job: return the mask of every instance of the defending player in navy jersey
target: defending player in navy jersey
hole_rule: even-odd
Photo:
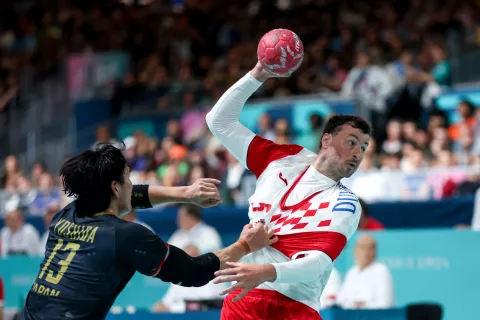
[[[277,238],[272,238],[273,233],[261,224],[245,226],[238,241],[233,245],[214,253],[210,253],[194,258],[174,246],[170,246],[144,226],[126,221],[119,217],[135,208],[147,208],[157,203],[170,202],[191,202],[201,206],[212,206],[221,202],[216,186],[219,182],[213,179],[203,179],[188,187],[170,188],[144,185],[132,186],[129,176],[129,169],[121,150],[111,145],[100,145],[96,149],[87,151],[67,161],[60,170],[66,193],[77,198],[57,214],[52,221],[44,259],[37,277],[28,295],[25,306],[20,315],[20,319],[31,320],[80,319],[104,319],[116,298],[136,272],[165,281],[186,286],[203,286],[214,278],[214,272],[226,267],[226,261],[237,261],[246,254],[260,249],[275,242]]]

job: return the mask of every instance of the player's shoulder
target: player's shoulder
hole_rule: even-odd
[[[340,182],[339,182],[337,187],[339,192],[339,193],[343,193],[348,194],[358,199],[358,198],[353,191],[350,190],[350,189]]]
[[[116,233],[121,232],[125,234],[126,235],[130,235],[134,236],[136,235],[148,233],[152,233],[152,231],[145,226],[139,223],[127,221],[122,219],[118,217],[112,217],[112,221],[111,222]]]

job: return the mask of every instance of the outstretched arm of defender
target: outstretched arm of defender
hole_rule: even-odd
[[[150,208],[154,205],[165,203],[191,203],[205,208],[215,206],[222,202],[220,196],[217,186],[220,182],[219,180],[208,178],[203,178],[198,180],[190,186],[168,187],[160,186],[138,185],[133,186],[131,203],[133,208]]]
[[[209,253],[196,257],[191,257],[182,250],[174,246],[170,246],[155,234],[143,226],[133,223],[123,223],[116,234],[116,245],[117,259],[122,263],[143,274],[156,277],[164,281],[185,286],[203,286],[213,279],[215,272],[227,267],[227,261],[237,261],[245,255],[251,252],[257,251],[276,242],[279,238],[273,237],[273,231],[268,229],[262,224],[245,226],[237,242],[226,248],[213,253]]]

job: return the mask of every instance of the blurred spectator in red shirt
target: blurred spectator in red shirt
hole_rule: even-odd
[[[368,206],[366,202],[363,199],[359,198],[359,201],[361,205],[362,209],[362,211],[358,228],[360,230],[366,230],[373,231],[384,230],[385,228],[382,223],[374,218],[369,216],[368,211]]]

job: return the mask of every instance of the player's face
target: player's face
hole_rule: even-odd
[[[132,211],[131,201],[132,189],[133,188],[132,183],[130,179],[130,170],[127,166],[124,172],[124,183],[122,184],[118,183],[117,186],[118,190],[118,194],[119,212],[120,216],[127,214]]]
[[[362,268],[363,268],[371,264],[375,260],[376,256],[376,243],[374,239],[369,236],[363,236],[358,239],[356,245],[354,253],[357,265]]]
[[[362,160],[370,138],[369,135],[365,134],[360,130],[349,125],[344,125],[338,134],[332,137],[332,143],[331,143],[333,154],[331,155],[333,158],[333,165],[337,171],[336,174],[341,177],[350,177],[358,168]]]

